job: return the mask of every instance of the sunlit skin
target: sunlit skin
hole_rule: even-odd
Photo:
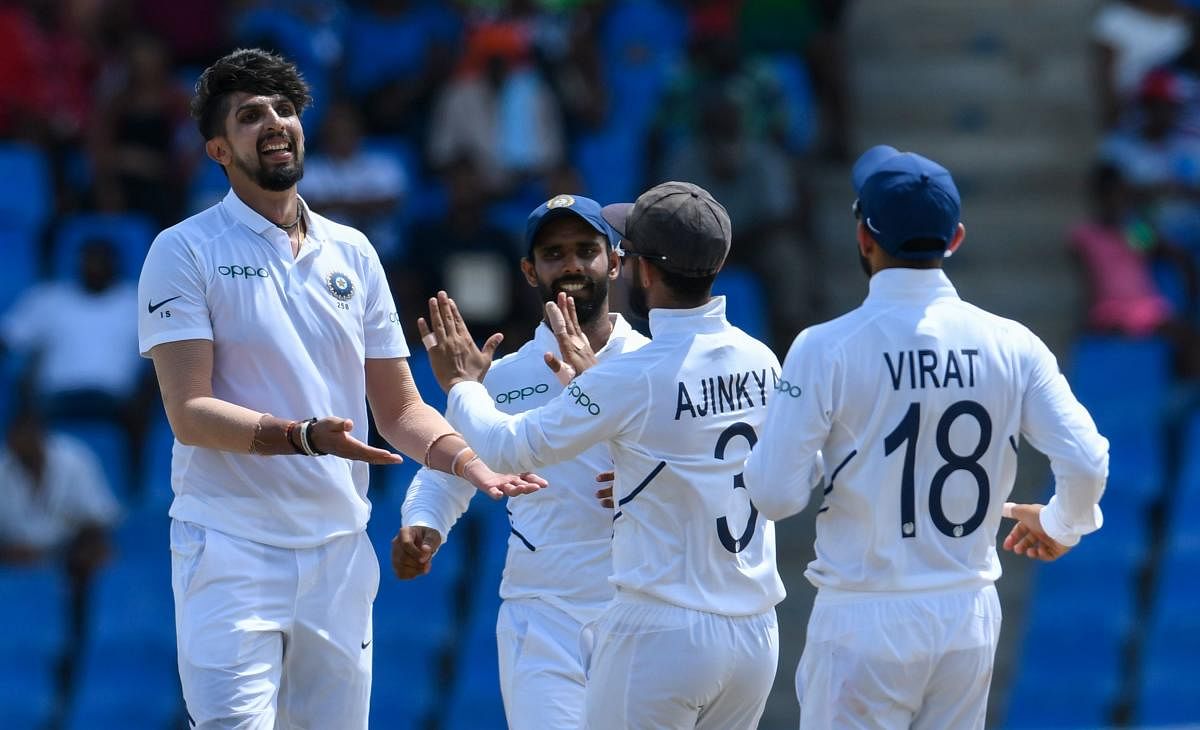
[[[612,327],[609,317],[608,286],[619,275],[619,260],[615,252],[608,248],[606,238],[580,218],[564,217],[546,223],[538,233],[532,252],[533,259],[526,258],[521,261],[521,269],[530,286],[537,288],[544,302],[553,301],[560,292],[573,298],[581,328],[595,352],[601,349],[608,340]]]
[[[246,92],[236,92],[230,96],[222,133],[206,142],[206,155],[225,168],[232,188],[243,202],[277,224],[286,225],[296,220],[297,212],[296,184],[303,175],[304,133],[299,114],[292,101],[282,95],[257,95]]]

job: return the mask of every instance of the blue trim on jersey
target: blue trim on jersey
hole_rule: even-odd
[[[845,458],[835,469],[830,477],[828,486],[824,489],[823,494],[827,496],[833,489],[834,485],[834,481],[840,472],[857,453],[857,450],[852,450]],[[826,512],[830,507],[824,506],[818,510],[818,514]]]

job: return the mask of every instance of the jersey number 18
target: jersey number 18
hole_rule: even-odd
[[[948,407],[936,426],[936,446],[944,462],[935,473],[929,488],[929,508],[931,519],[938,530],[947,536],[957,538],[969,535],[982,524],[989,504],[990,484],[987,472],[978,461],[987,450],[991,440],[992,424],[989,414],[979,402],[963,399]],[[920,425],[920,402],[912,402],[898,426],[884,439],[885,456],[890,455],[904,443],[905,447],[901,490],[901,530],[903,539],[916,537],[915,457]],[[965,522],[958,525],[947,518],[942,505],[942,494],[947,479],[956,471],[966,471],[974,477],[978,491],[975,510]],[[961,415],[976,419],[979,429],[979,442],[970,454],[955,453],[950,443],[950,431],[953,424]]]

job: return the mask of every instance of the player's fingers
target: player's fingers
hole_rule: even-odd
[[[615,471],[609,470],[598,473],[595,478],[597,482],[611,482],[615,480]]]
[[[451,298],[447,298],[448,303],[452,316],[452,322],[454,323],[455,329],[460,335],[469,338],[469,331],[455,301]]]
[[[495,352],[504,339],[504,335],[501,333],[495,333],[486,340],[482,349],[482,351],[487,357],[492,358]]]
[[[444,291],[439,291],[437,297],[439,316],[441,317],[445,331],[448,336],[452,336],[458,334],[458,323],[456,323],[450,298]]]
[[[429,299],[429,323],[431,330],[438,344],[442,344],[446,342],[447,338],[447,329],[442,317],[438,300],[435,296]]]
[[[1012,519],[1016,519],[1013,514],[1013,510],[1016,505],[1012,502],[1005,502],[1002,507],[1002,517]]]
[[[337,450],[329,452],[345,458],[379,465],[398,464],[403,463],[403,458],[400,454],[370,446],[349,436],[344,436]]]
[[[567,335],[565,316],[557,301],[547,301],[544,308],[547,322],[552,332],[561,345]]]
[[[520,473],[520,478],[535,485],[539,488],[544,488],[549,486],[549,482],[535,473],[529,472]]]
[[[575,300],[573,296],[567,296],[567,318],[572,334],[583,334],[579,323],[576,308]]]

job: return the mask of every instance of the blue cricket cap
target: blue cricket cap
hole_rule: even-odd
[[[574,216],[581,219],[607,238],[609,247],[615,247],[620,241],[619,235],[603,217],[600,204],[595,200],[582,196],[566,194],[560,194],[551,198],[537,208],[528,216],[525,237],[527,255],[532,256],[533,244],[537,234],[547,222],[566,216]]]
[[[943,257],[960,223],[961,204],[959,193],[948,170],[936,162],[911,152],[903,153],[890,146],[880,145],[867,150],[856,162],[852,171],[852,179],[862,220],[878,243],[894,257],[909,260],[925,260]],[[904,244],[915,239],[935,239],[944,242],[943,250],[905,250]]]

